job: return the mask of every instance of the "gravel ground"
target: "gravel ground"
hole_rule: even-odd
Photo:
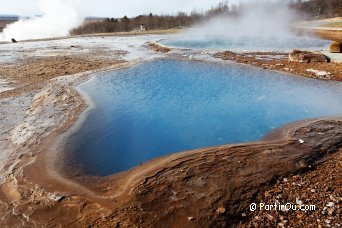
[[[267,52],[236,53],[228,51],[224,52],[215,53],[214,57],[232,61],[240,63],[252,65],[266,69],[276,70],[307,77],[312,78],[324,80],[342,81],[342,64],[336,63],[327,63],[313,62],[307,63],[293,62],[289,62],[288,57],[289,53]],[[314,72],[321,72],[324,74],[318,75]]]
[[[278,181],[276,185],[271,189],[258,196],[257,210],[249,214],[250,220],[244,224],[248,227],[261,227],[259,226],[278,227],[341,227],[342,223],[342,213],[341,209],[342,197],[342,149],[339,152],[333,155],[323,164],[313,167],[305,173],[300,173]],[[265,207],[260,211],[260,203],[267,205],[279,204],[284,205],[290,203],[297,206],[297,210],[271,210],[267,211]],[[300,205],[303,208],[310,205],[315,205],[315,210],[300,211]]]

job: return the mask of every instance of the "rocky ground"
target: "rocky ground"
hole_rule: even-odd
[[[15,89],[4,92],[0,94],[0,97],[9,97],[34,90],[39,87],[44,87],[46,83],[55,78],[65,75],[73,75],[84,72],[107,68],[113,65],[119,64],[125,62],[120,60],[103,59],[94,57],[74,55],[76,56],[60,56],[42,57],[27,59],[16,63],[2,64],[0,70],[0,74],[3,79],[13,81],[18,85]]]
[[[278,180],[276,184],[271,189],[259,194],[256,198],[258,203],[262,202],[267,205],[274,205],[275,203],[285,205],[290,202],[299,205],[315,205],[315,209],[301,211],[299,207],[297,211],[291,210],[272,210],[268,211],[259,209],[254,212],[245,214],[250,219],[243,224],[249,227],[271,226],[288,227],[294,227],[298,226],[307,227],[340,227],[342,223],[342,149],[339,152],[329,157],[326,162],[317,166],[312,166],[307,171]]]
[[[281,52],[262,52],[240,53],[236,53],[228,51],[224,52],[215,53],[214,57],[232,61],[240,63],[252,65],[266,69],[276,70],[317,79],[326,80],[342,81],[342,64],[338,63],[312,62],[300,63],[302,62],[293,62],[289,61],[289,53]]]
[[[51,153],[51,146],[58,136],[73,124],[86,105],[73,86],[87,79],[89,74],[100,71],[125,67],[138,61],[161,57],[211,59],[213,53],[191,51],[173,50],[154,42],[164,37],[155,35],[135,37],[87,37],[0,45],[0,79],[10,86],[0,93],[0,171],[0,227],[26,226],[31,227],[54,227],[58,226],[77,227],[91,226],[110,227],[192,227],[252,226],[270,225],[315,226],[320,225],[338,227],[341,222],[340,214],[341,192],[341,165],[342,123],[340,118],[296,123],[273,133],[260,143],[211,148],[173,155],[151,161],[125,173],[103,178],[70,175],[67,179],[54,163],[62,162],[57,154]],[[341,81],[341,65],[322,63],[289,63],[287,59],[288,53],[237,53],[225,52],[216,54],[215,57],[265,68],[284,71],[310,77],[319,78],[310,69],[330,72],[320,79]],[[265,213],[261,211],[250,212],[249,205],[255,202],[272,203],[274,199],[280,202],[313,203],[319,209],[309,213]]]

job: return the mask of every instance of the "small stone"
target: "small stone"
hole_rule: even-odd
[[[331,216],[334,212],[334,208],[330,208],[326,211],[328,211],[328,215],[330,215]]]
[[[327,219],[324,221],[328,224],[330,224],[332,222],[328,219]]]
[[[287,221],[288,220],[285,220],[279,223],[278,224],[279,227],[285,227],[285,225]]]
[[[266,217],[270,220],[274,220],[274,217],[267,213],[266,212]]]
[[[330,50],[330,53],[342,53],[342,43],[340,42],[335,41],[335,42],[332,43],[329,50]]]
[[[316,70],[311,68],[310,69],[306,69],[306,71],[312,73],[316,76],[323,79],[325,78],[329,78],[331,77],[331,73],[329,72]]]
[[[47,198],[56,202],[59,202],[65,198],[65,196],[57,193],[49,193],[47,197],[49,197]]]
[[[327,214],[327,212],[323,210],[321,213],[323,215]]]
[[[335,203],[333,202],[329,202],[325,205],[328,207],[334,207],[335,205]]]
[[[304,140],[300,139],[299,138],[299,143],[302,144],[305,142]]]
[[[194,221],[196,219],[193,217],[188,217],[189,222],[190,221]]]
[[[338,199],[335,199],[337,198],[332,195],[329,196],[329,197],[332,201],[337,202],[338,202]]]
[[[281,199],[282,197],[282,195],[280,194],[276,196],[277,199]]]
[[[303,205],[303,202],[297,198],[296,199],[296,204],[301,205]]]
[[[226,210],[225,209],[224,207],[221,207],[217,209],[216,212],[218,214],[224,214]]]

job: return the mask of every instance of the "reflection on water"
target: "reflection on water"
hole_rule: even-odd
[[[129,169],[145,161],[167,154],[187,150],[231,143],[254,141],[259,139],[272,129],[293,121],[313,117],[342,114],[342,84],[289,76],[279,73],[234,65],[224,65],[200,62],[161,60],[141,64],[132,68],[103,74],[81,85],[96,105],[96,108],[90,111],[85,122],[77,132],[70,137],[66,145],[71,160],[77,162],[91,174],[106,175]]]

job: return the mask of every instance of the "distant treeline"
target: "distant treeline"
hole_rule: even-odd
[[[120,19],[116,18],[107,18],[103,20],[99,21],[86,22],[78,28],[74,29],[71,33],[73,35],[96,33],[98,33],[126,32],[136,30],[140,30],[142,25],[144,30],[161,30],[186,27],[189,27],[195,23],[210,17],[221,14],[232,14],[233,12],[232,8],[228,6],[228,2],[223,2],[218,5],[214,7],[203,13],[201,13],[194,11],[189,14],[188,13],[180,12],[176,15],[154,15],[151,13],[148,15],[140,15],[134,18],[129,18],[126,16]]]
[[[122,32],[126,32],[131,31],[136,29],[140,29],[141,25],[143,25],[143,28],[147,30],[162,29],[172,29],[170,28],[189,26],[199,19],[197,15],[188,15],[181,13],[176,16],[171,16],[167,15],[163,16],[147,15],[141,15],[137,17],[133,18],[129,18],[126,16],[120,19],[110,18],[101,21],[97,21],[87,22],[80,27],[72,31],[73,35],[85,34],[94,33],[103,33]]]
[[[303,0],[293,0],[291,6],[300,11],[303,12],[312,19],[321,19],[325,18],[338,17],[342,16],[342,0],[311,0],[307,1]]]
[[[83,25],[71,31],[71,35],[77,35],[97,33],[128,32],[128,31],[139,30],[142,28],[148,30],[161,30],[177,28],[188,27],[196,23],[207,20],[212,17],[219,15],[238,15],[241,5],[229,5],[227,0],[221,3],[205,12],[200,12],[194,11],[189,14],[181,12],[176,15],[154,15],[151,13],[148,15],[140,15],[134,18],[129,18],[125,16],[122,18],[107,18],[103,20],[96,20],[84,23]],[[311,18],[321,18],[337,16],[342,16],[342,0],[311,0],[307,1],[303,0],[287,0],[290,2],[290,6],[295,9],[304,13]]]

